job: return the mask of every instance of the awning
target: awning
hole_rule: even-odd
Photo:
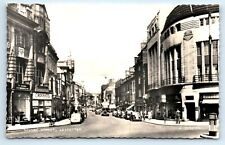
[[[102,104],[103,108],[108,108],[109,107],[109,103],[107,102],[103,102]]]
[[[110,104],[109,107],[111,109],[115,109],[116,107],[116,105],[114,104]]]
[[[219,104],[219,99],[203,99],[202,104]]]
[[[127,109],[126,107],[126,110],[131,110],[134,106],[134,104],[130,105]]]

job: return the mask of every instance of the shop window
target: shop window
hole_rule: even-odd
[[[186,98],[186,100],[194,100],[194,96],[185,96]]]
[[[43,100],[39,100],[39,106],[44,106],[44,101]]]

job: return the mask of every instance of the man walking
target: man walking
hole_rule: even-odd
[[[180,112],[178,108],[175,115],[176,117],[176,124],[180,124]]]

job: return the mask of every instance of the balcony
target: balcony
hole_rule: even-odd
[[[219,75],[217,74],[210,74],[212,75],[208,74],[204,74],[206,75],[194,75],[193,78],[193,82],[195,83],[204,82],[202,83],[211,82],[218,82],[219,80]]]
[[[161,81],[161,85],[163,86],[172,85],[176,84],[185,83],[185,78],[183,75],[182,77],[178,77],[168,78]]]

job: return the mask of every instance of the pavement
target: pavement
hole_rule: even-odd
[[[174,120],[169,120],[163,121],[165,120],[150,119],[145,119],[144,122],[158,125],[162,125],[173,126],[203,126],[201,125],[205,126],[209,125],[209,122],[208,121],[204,122],[187,121],[181,121],[180,124],[176,124],[176,121]]]
[[[22,125],[18,124],[14,125],[7,124],[7,129],[5,130],[9,131],[22,130],[30,129],[39,128],[51,127],[50,123],[48,122],[49,123],[44,123],[30,124]],[[63,119],[65,120],[61,120],[54,123],[54,126],[61,126],[70,124],[70,119]]]

